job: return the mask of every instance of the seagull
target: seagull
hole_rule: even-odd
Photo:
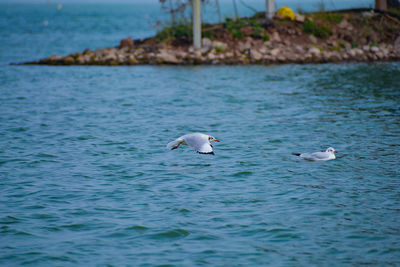
[[[221,142],[220,141],[212,136],[200,133],[191,133],[182,136],[171,142],[167,144],[167,148],[169,148],[172,150],[177,149],[181,144],[184,145],[188,145],[192,147],[197,153],[202,154],[210,154],[214,155],[213,149],[211,144],[209,143],[213,141],[217,142]]]
[[[337,151],[332,147],[328,147],[325,152],[304,153],[300,154],[301,153],[293,153],[293,155],[299,156],[307,160],[314,161],[324,161],[334,159],[336,158],[335,153],[339,152]]]

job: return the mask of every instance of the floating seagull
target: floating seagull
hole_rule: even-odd
[[[339,152],[337,151],[332,147],[328,147],[325,152],[304,153],[300,154],[301,153],[293,153],[293,155],[299,156],[307,160],[314,161],[324,161],[334,159],[336,158],[335,153]]]
[[[181,144],[184,145],[188,145],[192,147],[197,153],[204,154],[210,154],[214,155],[213,149],[211,144],[210,143],[211,141],[220,142],[220,141],[212,136],[200,133],[192,133],[190,134],[186,134],[167,144],[167,148],[169,148],[172,150],[177,149]]]

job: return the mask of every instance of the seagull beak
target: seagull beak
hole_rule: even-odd
[[[220,142],[220,140],[216,139],[213,140],[216,142]]]
[[[338,151],[336,150],[334,150],[334,153],[338,153]]]

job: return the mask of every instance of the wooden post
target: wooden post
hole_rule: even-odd
[[[239,16],[238,13],[236,2],[236,0],[233,0],[233,4],[235,16],[235,20],[237,20]]]
[[[275,0],[266,0],[266,18],[268,19],[272,19],[274,17],[275,11]]]
[[[386,11],[387,9],[387,0],[375,0],[375,8],[377,9]]]
[[[221,17],[221,13],[220,9],[219,0],[216,0],[217,14],[218,12],[219,23],[223,22],[222,21]]]
[[[193,0],[193,45],[194,49],[201,49],[201,11],[200,0]]]

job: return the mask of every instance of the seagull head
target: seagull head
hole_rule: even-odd
[[[326,152],[331,153],[336,153],[339,152],[334,149],[335,148],[330,147],[326,149]]]
[[[215,141],[216,142],[221,142],[219,140],[212,136],[209,136],[208,138],[209,142]]]

